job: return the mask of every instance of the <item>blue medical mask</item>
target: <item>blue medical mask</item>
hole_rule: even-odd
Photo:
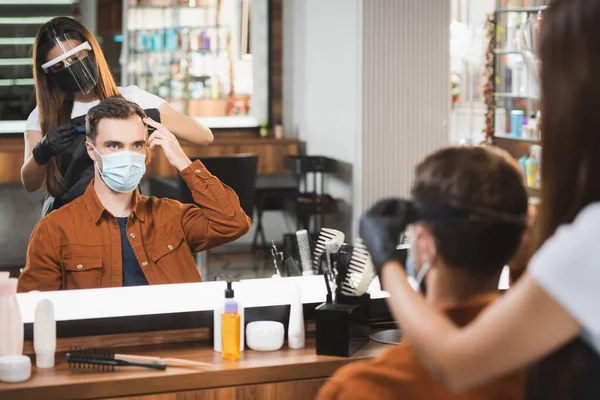
[[[406,271],[408,276],[407,279],[410,285],[415,291],[419,291],[422,282],[431,266],[429,263],[425,263],[420,269],[419,273],[416,272],[416,268],[414,260],[411,253],[412,245],[408,250],[405,266]]]
[[[147,155],[129,151],[122,151],[110,154],[103,155],[99,153],[95,147],[93,148],[102,160],[102,171],[96,162],[96,167],[102,179],[110,189],[120,193],[130,193],[138,186],[146,170],[145,160]]]

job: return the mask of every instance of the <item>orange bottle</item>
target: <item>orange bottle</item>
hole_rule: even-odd
[[[232,297],[226,300],[224,307],[224,311],[221,315],[222,327],[221,326],[222,338],[222,358],[229,360],[238,360],[240,357],[240,315],[238,312],[238,304]]]

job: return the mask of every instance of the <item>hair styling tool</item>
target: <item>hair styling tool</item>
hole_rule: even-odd
[[[86,115],[82,115],[71,119],[69,122],[74,125],[77,132],[84,134],[86,133]]]
[[[311,251],[309,237],[307,230],[301,230],[296,232],[296,236],[298,245],[298,251],[303,275],[314,275],[314,271],[313,266],[311,260]]]
[[[91,369],[102,372],[113,372],[116,366],[135,366],[161,370],[165,370],[167,365],[163,362],[133,361],[128,361],[115,358],[115,354],[113,352],[103,349],[88,349],[74,348],[66,356],[69,367],[77,369]]]
[[[170,367],[180,367],[201,368],[212,367],[212,364],[208,363],[189,360],[177,358],[164,358],[149,356],[134,355],[124,354],[115,354],[115,359],[124,361],[137,362],[146,362],[163,363]]]
[[[337,287],[336,283],[337,275],[336,264],[333,259],[337,254],[339,250],[342,243],[338,243],[337,241],[332,239],[327,241],[325,245],[325,252],[323,253],[326,259],[327,272],[327,277],[333,293],[332,299],[335,303]]]
[[[346,296],[361,296],[367,292],[369,286],[375,277],[376,273],[369,252],[361,239],[357,239],[354,244],[350,261],[343,280],[342,282],[341,293]]]
[[[274,268],[275,268],[277,276],[281,277],[280,268],[280,266],[283,260],[283,254],[282,252],[278,252],[278,250],[273,240],[272,239],[271,248],[271,253],[273,257]]]
[[[334,229],[326,228],[321,228],[313,256],[313,263],[314,267],[318,270],[319,265],[318,264],[321,260],[321,255],[325,252],[326,248],[327,242],[332,241],[337,245],[337,248],[331,252],[336,252],[344,241],[345,239],[345,234],[342,232]],[[329,263],[329,259],[326,261]]]

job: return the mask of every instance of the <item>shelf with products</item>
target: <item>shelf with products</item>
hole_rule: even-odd
[[[540,13],[545,7],[517,7],[513,8],[497,9],[488,19],[488,37],[489,41],[488,52],[488,91],[486,131],[493,142],[495,137],[520,138],[525,141],[532,142],[539,140],[539,129],[540,93],[537,81],[531,69],[527,67],[522,51],[524,46],[530,46],[535,37],[536,24],[541,18]]]
[[[520,54],[520,52],[516,50],[499,49],[495,49],[493,54],[500,55],[519,54]]]
[[[494,96],[498,98],[506,98],[519,99],[523,99],[534,100],[539,101],[539,98],[535,96],[524,94],[505,93],[503,92],[498,92],[494,93]]]
[[[535,37],[536,24],[541,18],[540,12],[546,7],[498,9],[488,18],[488,42],[487,65],[488,79],[486,104],[488,111],[486,117],[486,135],[493,144],[509,152],[518,162],[528,188],[529,197],[539,196],[540,178],[540,167],[542,154],[540,124],[540,93],[537,80],[532,69],[527,67],[522,49],[532,47]]]
[[[191,8],[198,9],[207,9],[212,8],[215,6],[205,5],[200,5],[190,6],[188,2],[176,5],[130,5],[129,8],[133,10],[187,10]]]
[[[137,28],[129,29],[129,32],[139,32],[144,31],[159,32],[163,32],[169,30],[193,29],[216,30],[230,30],[229,26],[207,25],[189,25],[191,26],[183,25],[172,25],[174,26],[153,27],[149,27]]]
[[[184,49],[162,50],[137,50],[133,49],[131,53],[135,55],[138,54],[150,55],[151,54],[166,55],[181,56],[181,54],[191,54],[198,53],[202,54],[211,53],[216,53],[227,52],[227,49],[206,49],[188,50]]]
[[[538,139],[533,138],[521,137],[514,136],[507,134],[502,134],[496,133],[493,138],[511,140],[515,141],[528,143],[533,144],[539,144],[542,142]]]
[[[192,8],[213,7],[217,4],[219,0],[126,0],[129,8],[174,8],[178,7],[187,8]]]
[[[548,7],[544,6],[540,6],[542,7],[520,7],[500,8],[496,9],[495,12],[497,14],[518,13],[525,13],[536,14],[541,11],[545,10]]]
[[[174,107],[193,117],[206,116],[249,115],[250,93],[245,93],[247,88],[252,88],[252,83],[238,84],[236,81],[238,70],[247,71],[253,64],[242,65],[237,25],[241,10],[235,8],[241,5],[230,0],[182,1],[130,1],[126,14],[127,38],[127,59],[125,66],[127,84],[134,84],[143,89],[164,98],[172,99]],[[252,72],[242,76],[251,82]]]

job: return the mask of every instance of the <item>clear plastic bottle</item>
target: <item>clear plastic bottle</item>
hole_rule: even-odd
[[[0,276],[0,356],[18,355],[22,355],[24,342],[24,326],[22,320],[20,311],[16,297],[17,282],[17,278],[9,278],[4,274]]]

